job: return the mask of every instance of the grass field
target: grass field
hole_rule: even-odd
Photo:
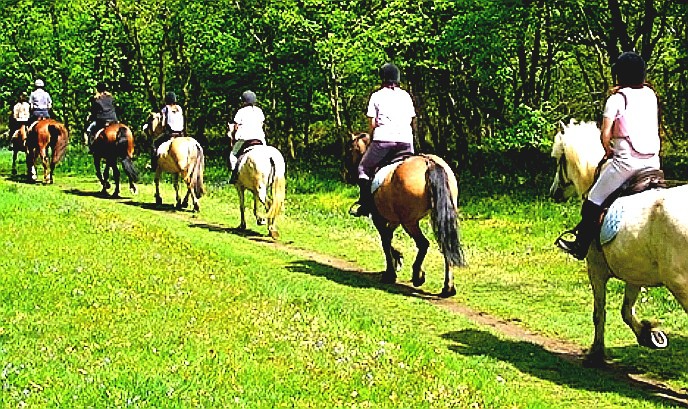
[[[374,229],[368,220],[353,219],[345,214],[356,192],[317,170],[294,166],[288,168],[288,196],[286,213],[279,221],[282,240],[276,245],[265,238],[265,226],[250,225],[248,233],[233,229],[239,222],[236,193],[222,181],[227,177],[221,168],[208,168],[208,195],[201,200],[201,214],[172,210],[174,194],[169,183],[163,187],[164,206],[154,207],[150,175],[144,173],[139,195],[116,200],[102,198],[86,157],[73,148],[56,172],[54,186],[30,185],[9,177],[10,153],[0,150],[0,368],[0,403],[1,407],[268,408],[495,408],[672,407],[672,401],[634,387],[609,371],[587,369],[538,345],[515,338],[434,305],[422,295],[377,282],[385,262]],[[502,187],[464,178],[461,183],[462,238],[470,265],[455,271],[458,295],[452,300],[537,334],[587,347],[592,339],[592,301],[583,264],[560,254],[551,243],[559,232],[577,220],[577,204],[559,205],[545,199],[543,187]],[[619,316],[622,285],[610,283],[607,334],[608,353],[618,367],[626,367],[679,389],[688,388],[686,316],[663,288],[644,292],[637,313],[660,321],[671,341],[668,350],[652,351],[639,347]],[[442,286],[441,259],[434,246],[425,264],[428,280],[423,290],[438,294]],[[394,240],[409,260],[414,256],[413,242],[400,232]],[[411,268],[405,265],[398,278],[407,285]]]

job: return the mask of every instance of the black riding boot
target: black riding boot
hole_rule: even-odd
[[[238,176],[238,160],[237,163],[232,170],[231,173],[228,184],[234,184],[237,182]]]
[[[579,260],[583,260],[586,256],[590,245],[598,229],[599,218],[602,212],[602,207],[588,200],[583,203],[581,212],[582,218],[581,222],[572,230],[567,231],[564,234],[570,233],[575,234],[575,241],[566,240],[562,238],[563,234],[555,241],[556,245]]]
[[[359,206],[356,211],[351,212],[351,215],[358,217],[365,216],[369,216],[374,206],[373,196],[371,192],[371,187],[372,181],[365,179],[359,179],[358,183],[359,187],[359,198],[358,202]]]

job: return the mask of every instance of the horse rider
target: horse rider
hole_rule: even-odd
[[[171,138],[184,135],[185,121],[182,107],[177,104],[177,98],[175,92],[168,92],[165,96],[165,105],[161,110],[161,119],[164,133],[153,142],[153,151],[151,164],[154,171],[157,166],[157,151],[160,146]]]
[[[265,117],[262,109],[256,106],[257,97],[255,93],[249,90],[247,90],[241,94],[240,99],[242,107],[235,114],[233,126],[230,123],[230,133],[233,133],[233,145],[229,157],[231,174],[229,183],[235,183],[238,177],[238,158],[249,145],[247,141],[258,141],[264,145],[266,144],[265,133],[263,127]]]
[[[393,63],[386,63],[380,69],[381,88],[372,94],[368,104],[367,115],[370,119],[370,128],[371,142],[364,154],[358,167],[358,183],[360,194],[358,202],[359,207],[350,213],[354,216],[368,216],[374,207],[373,198],[371,191],[372,178],[377,167],[387,158],[402,155],[414,155],[413,138],[413,131],[416,114],[412,100],[408,92],[400,88],[400,71]]]
[[[89,149],[97,133],[108,125],[118,121],[113,95],[107,90],[107,86],[104,82],[99,82],[96,87],[96,92],[91,102],[90,114],[89,119],[91,122],[87,129],[87,133],[89,137]]]
[[[14,105],[10,121],[9,134],[11,139],[16,131],[20,129],[21,126],[26,126],[28,127],[30,115],[30,106],[27,100],[27,95],[25,92],[21,92],[19,96],[18,102]]]
[[[637,171],[644,168],[660,169],[660,160],[659,156],[660,146],[658,100],[654,91],[646,82],[646,64],[642,57],[634,52],[623,52],[612,67],[612,72],[616,80],[616,85],[605,103],[600,138],[605,151],[604,159],[612,161],[601,172],[598,179],[592,186],[582,207],[582,219],[576,229],[577,233],[574,241],[565,240],[561,237],[555,242],[559,247],[581,261],[585,258],[596,231],[603,210],[602,205],[605,199]]]
[[[39,78],[35,80],[34,84],[36,89],[32,91],[29,97],[29,102],[31,117],[29,122],[32,122],[43,119],[50,118],[50,111],[52,108],[52,100],[48,92],[44,88],[45,85],[43,80]]]

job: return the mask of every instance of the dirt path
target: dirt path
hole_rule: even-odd
[[[565,340],[547,337],[530,331],[515,323],[495,317],[483,312],[475,310],[450,299],[445,299],[421,291],[404,282],[396,284],[398,290],[405,294],[425,299],[430,303],[453,313],[460,314],[476,324],[489,327],[509,338],[527,342],[540,346],[545,350],[574,365],[582,366],[584,352],[580,345]],[[665,399],[670,403],[680,407],[688,407],[688,391],[674,389],[662,382],[638,374],[635,368],[609,363],[605,368],[597,369],[606,375],[661,398]],[[253,241],[326,266],[360,275],[364,279],[370,280],[375,278],[359,266],[353,263],[294,246],[289,243],[275,242],[267,238],[251,237]]]

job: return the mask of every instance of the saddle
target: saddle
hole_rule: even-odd
[[[637,171],[625,182],[606,199],[602,205],[603,210],[598,221],[595,234],[597,246],[601,249],[602,244],[608,242],[615,236],[618,226],[618,219],[622,215],[615,206],[615,212],[610,213],[611,206],[618,198],[632,195],[653,189],[660,189],[667,188],[666,181],[662,170],[650,168],[645,168]],[[603,227],[606,218],[609,213],[611,219],[608,224]]]
[[[243,145],[237,154],[237,162],[238,164],[243,154],[244,155],[249,149],[250,148],[259,145],[263,145],[265,144],[262,140],[258,139],[247,139],[249,140],[245,140]]]

